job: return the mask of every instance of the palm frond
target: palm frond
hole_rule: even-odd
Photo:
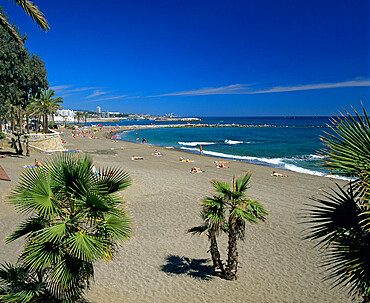
[[[99,175],[102,177],[97,180],[96,188],[100,191],[104,193],[109,194],[124,190],[133,183],[128,173],[119,168],[106,168],[99,171]]]
[[[306,238],[319,240],[318,245],[332,248],[327,253],[323,264],[326,269],[327,275],[327,279],[334,279],[334,287],[340,285],[348,285],[351,292],[360,295],[364,295],[369,294],[370,286],[370,233],[364,226],[362,215],[362,205],[361,189],[354,190],[351,183],[346,191],[338,185],[336,190],[331,189],[331,192],[323,191],[323,198],[311,198],[318,203],[314,205],[310,212],[310,219],[307,223],[312,224],[310,233]]]
[[[111,251],[108,244],[107,240],[101,239],[92,235],[90,235],[83,231],[75,233],[70,237],[66,243],[68,245],[69,249],[74,256],[84,261],[89,262],[93,262],[99,259],[107,260],[111,259]]]
[[[14,40],[15,40],[19,47],[23,47],[23,40],[21,37],[14,28],[8,21],[6,17],[2,14],[0,12],[0,26],[2,26]]]
[[[109,214],[111,215],[105,215],[105,217],[103,223],[98,227],[102,228],[103,227],[108,236],[113,238],[114,240],[122,242],[128,239],[130,236],[131,231],[132,227],[132,220],[128,217],[126,213],[122,213],[120,216]]]
[[[14,231],[11,235],[6,238],[6,243],[9,243],[19,238],[28,234],[30,234],[30,236],[44,228],[47,221],[42,217],[34,217],[26,220],[23,224],[19,226],[17,230]]]
[[[225,200],[220,196],[214,196],[212,197],[206,197],[202,202],[202,208],[201,212],[203,215],[203,217],[213,222],[218,225],[222,224],[225,220]]]
[[[191,233],[195,235],[197,234],[199,235],[203,233],[208,230],[209,226],[207,223],[203,223],[203,224],[199,226],[193,227],[187,230],[188,233]]]
[[[322,140],[328,149],[323,150],[321,154],[325,156],[325,162],[324,166],[332,170],[337,174],[340,174],[351,177],[358,177],[361,173],[370,171],[370,140],[369,119],[364,108],[363,111],[365,118],[361,117],[355,110],[356,119],[347,112],[346,113],[348,117],[344,116],[332,121],[333,125],[331,128],[334,134],[327,134],[327,137],[323,137]]]
[[[65,255],[52,269],[50,276],[50,280],[48,284],[48,287],[51,293],[57,298],[66,300],[67,297],[72,302],[76,302],[78,298],[80,298],[83,293],[83,291],[88,285],[88,281],[92,278],[93,274],[92,264],[88,262],[82,261],[80,259],[67,255]]]
[[[60,259],[61,255],[60,256],[61,249],[59,245],[55,243],[51,242],[40,242],[34,241],[31,238],[26,244],[23,252],[20,258],[25,263],[30,267],[36,269],[43,269],[56,262]]]
[[[307,237],[307,239],[320,239],[318,245],[328,245],[344,234],[349,232],[352,233],[357,232],[360,228],[360,222],[361,220],[359,216],[361,212],[357,202],[359,198],[359,191],[354,191],[352,186],[346,191],[341,188],[337,183],[337,190],[331,189],[331,192],[323,191],[322,198],[310,198],[319,204],[312,205],[310,213],[310,220],[306,223],[314,224],[311,228],[311,233]]]
[[[245,176],[237,178],[235,184],[235,188],[236,192],[242,193],[246,191],[249,185],[250,177],[251,179],[251,174],[248,174],[248,172]]]
[[[51,181],[45,172],[44,168],[26,169],[19,179],[19,182],[11,194],[10,199],[11,203],[14,204],[18,211],[24,213],[36,213],[40,216],[44,216],[46,218],[50,218],[54,216],[58,213],[58,208],[56,204],[51,186]]]
[[[33,2],[26,0],[13,0],[15,3],[22,7],[22,8],[35,22],[43,31],[46,31],[50,29],[50,28],[46,19],[42,12],[39,9]]]
[[[216,192],[229,198],[230,196],[231,198],[231,185],[228,183],[221,182],[216,180],[212,180],[211,183],[215,189]]]

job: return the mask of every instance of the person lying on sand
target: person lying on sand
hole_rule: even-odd
[[[93,162],[91,169],[92,173],[96,175],[100,175],[99,174],[97,171],[97,170],[95,166],[95,162]]]
[[[34,166],[37,167],[41,167],[42,165],[41,161],[40,163],[37,159],[35,159],[35,162]]]
[[[153,154],[155,156],[161,156],[161,153],[156,149]]]
[[[225,164],[230,163],[230,161],[215,161],[216,164],[224,163]]]
[[[6,155],[1,154],[0,157],[0,158],[4,158],[8,156]]]
[[[131,160],[142,160],[145,158],[143,157],[137,156],[133,156],[132,155]]]
[[[190,174],[191,173],[201,173],[205,171],[203,171],[199,168],[198,167],[195,167],[191,168]]]
[[[216,168],[230,168],[230,166],[226,166],[222,163],[217,163],[216,166]]]
[[[284,177],[288,177],[288,175],[284,175],[276,172],[274,170],[271,176]]]
[[[182,162],[195,162],[193,160],[185,159],[181,157],[180,157],[179,161]]]

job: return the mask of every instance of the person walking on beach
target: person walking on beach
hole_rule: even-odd
[[[146,138],[144,138],[143,137],[142,144],[145,144],[146,140]]]
[[[202,145],[199,145],[200,153],[201,155],[203,153],[202,149]]]

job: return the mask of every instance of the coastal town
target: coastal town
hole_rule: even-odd
[[[140,114],[131,114],[109,111],[102,111],[101,107],[97,105],[96,111],[73,110],[67,109],[59,109],[55,112],[54,117],[54,121],[60,123],[74,123],[82,121],[91,122],[116,122],[124,120],[133,121],[147,120],[154,121],[201,121],[201,119],[194,117],[178,117],[171,113],[162,115]]]

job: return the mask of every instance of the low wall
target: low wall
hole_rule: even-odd
[[[59,133],[53,133],[51,134],[30,134],[29,142],[29,146],[34,149],[37,150],[45,152],[51,152],[65,150],[62,143]]]
[[[55,132],[50,134],[29,134],[29,146],[30,150],[37,152],[54,152],[66,150],[65,149],[59,134]],[[10,148],[10,144],[11,138],[17,138],[13,135],[6,132],[6,138],[0,141],[0,147],[5,147]],[[26,147],[22,136],[21,140],[23,144],[24,151]]]

